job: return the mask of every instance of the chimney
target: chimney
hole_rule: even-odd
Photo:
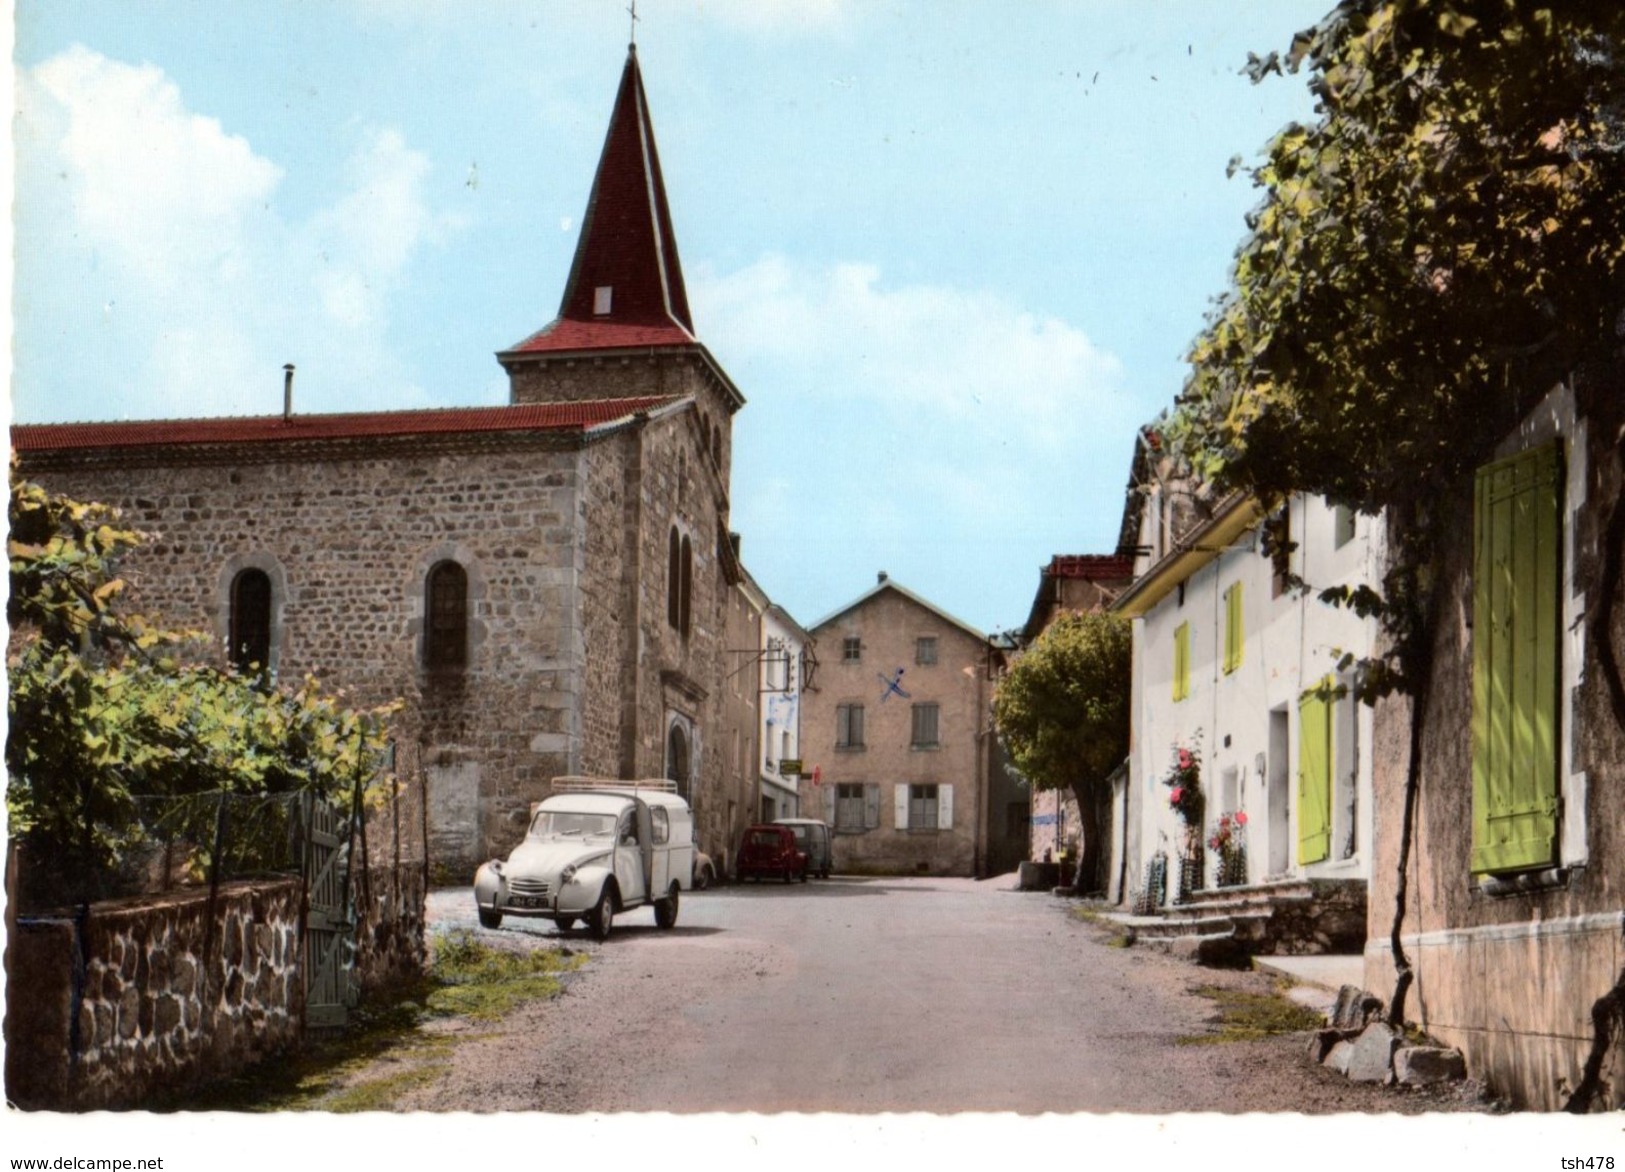
[[[284,364],[284,420],[290,420],[293,412],[292,399],[292,388],[295,368],[294,364]]]
[[[886,571],[883,570],[878,572],[877,578],[878,584],[885,584],[888,580],[888,575]]]

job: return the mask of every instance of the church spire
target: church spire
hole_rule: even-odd
[[[679,345],[696,343],[677,247],[634,43],[629,50],[557,319],[507,354],[593,350],[660,345]]]

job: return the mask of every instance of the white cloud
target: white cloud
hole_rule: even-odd
[[[1037,314],[996,292],[936,285],[890,285],[875,265],[848,263],[816,267],[772,256],[726,275],[696,268],[689,283],[700,334],[751,400],[735,424],[734,523],[747,535],[746,564],[796,565],[794,578],[764,584],[809,618],[873,583],[850,568],[881,569],[971,622],[1009,625],[1021,616],[996,610],[985,595],[988,568],[1030,564],[1035,572],[1053,553],[1107,552],[1115,538],[1129,453],[1124,447],[1139,410],[1124,388],[1121,362],[1074,324]]]
[[[831,399],[861,399],[890,412],[928,413],[949,424],[992,426],[1004,435],[1053,448],[1083,426],[1097,428],[1100,413],[1116,416],[1127,408],[1120,390],[1121,365],[1115,356],[1096,347],[1081,330],[1057,319],[1037,316],[991,292],[927,285],[887,288],[873,265],[844,263],[820,270],[794,266],[782,257],[768,257],[737,272],[717,277],[701,269],[693,289],[702,334],[722,357],[818,371],[818,393]]]
[[[19,76],[17,394],[23,418],[265,413],[280,407],[280,366],[290,360],[301,366],[301,410],[408,405],[422,398],[389,341],[391,299],[422,249],[459,224],[431,209],[424,194],[431,163],[390,128],[360,130],[339,191],[326,207],[295,223],[280,215],[277,200],[284,169],[212,118],[188,109],[179,88],[156,65],[129,65],[77,45]],[[64,363],[62,340],[78,342],[74,363]]]

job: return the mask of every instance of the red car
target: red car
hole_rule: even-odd
[[[737,862],[737,876],[740,881],[750,878],[778,877],[787,883],[798,878],[805,883],[809,877],[808,856],[797,848],[795,837],[790,828],[784,826],[760,824],[748,827],[743,836]]]

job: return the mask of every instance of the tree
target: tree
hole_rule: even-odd
[[[390,781],[381,769],[391,707],[352,711],[309,679],[294,687],[273,685],[264,675],[243,675],[211,665],[194,636],[164,629],[148,618],[119,608],[125,587],[117,566],[144,536],[120,526],[116,510],[55,495],[18,477],[13,467],[10,507],[10,573],[8,671],[7,806],[11,833],[69,889],[52,894],[75,901],[110,894],[119,865],[129,852],[155,836],[187,838],[202,864],[213,860],[214,840],[203,828],[211,825],[224,795],[248,797],[314,793],[330,799],[348,799],[359,776],[378,787]]]
[[[1320,117],[1313,126],[1290,125],[1277,135],[1251,176],[1264,194],[1237,255],[1232,287],[1217,303],[1190,354],[1192,368],[1168,433],[1195,466],[1222,488],[1244,488],[1266,499],[1302,490],[1372,513],[1387,509],[1396,537],[1382,591],[1321,595],[1380,615],[1392,653],[1370,665],[1368,698],[1395,687],[1411,694],[1411,733],[1392,945],[1398,978],[1389,1017],[1401,1022],[1412,973],[1399,941],[1433,648],[1442,603],[1430,574],[1433,552],[1446,528],[1460,522],[1438,505],[1562,376],[1608,356],[1617,343],[1625,283],[1625,10],[1584,0],[1343,0],[1322,22],[1296,36],[1287,55],[1252,59],[1253,79],[1308,66]],[[1625,690],[1603,625],[1604,670],[1618,710]],[[1617,504],[1607,530],[1615,566],[1621,527]]]
[[[1131,688],[1131,626],[1127,620],[1105,612],[1063,613],[1024,652],[998,686],[994,701],[995,723],[1016,768],[1039,790],[1070,790],[1077,801],[1084,827],[1076,884],[1080,891],[1099,890],[1105,854],[1102,848],[1103,828],[1111,794],[1106,780],[1127,755]]]

